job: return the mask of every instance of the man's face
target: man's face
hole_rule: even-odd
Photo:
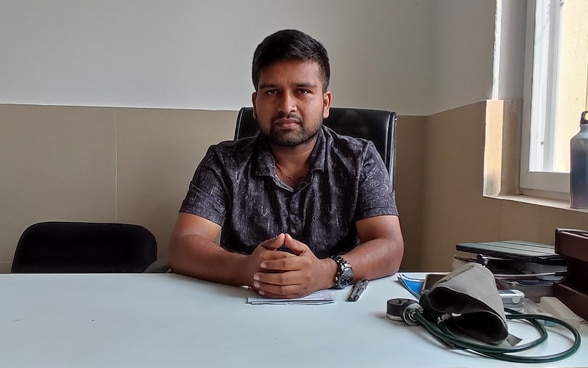
[[[259,124],[260,131],[269,138],[271,144],[283,147],[294,147],[310,141],[315,137],[322,123],[323,118],[328,117],[331,98],[330,91],[324,92],[320,70],[318,63],[311,61],[284,61],[272,64],[261,70],[257,91],[253,93],[252,98],[255,116]]]

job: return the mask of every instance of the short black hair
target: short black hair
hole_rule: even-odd
[[[323,87],[323,91],[327,90],[330,79],[330,68],[328,55],[324,46],[317,40],[305,33],[298,30],[290,29],[278,31],[266,37],[257,47],[254,53],[252,65],[252,79],[255,90],[257,89],[261,72],[262,69],[277,62],[293,60],[306,61],[314,61],[318,63],[322,75]]]

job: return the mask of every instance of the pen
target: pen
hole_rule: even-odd
[[[359,281],[355,284],[354,285],[350,294],[347,300],[347,301],[354,302],[358,300],[361,295],[365,290],[366,289],[369,282],[370,281],[365,279],[360,281]]]

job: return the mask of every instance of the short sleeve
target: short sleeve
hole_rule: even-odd
[[[394,192],[389,174],[380,156],[372,142],[369,142],[366,147],[364,158],[362,164],[362,171],[360,174],[358,200],[356,212],[356,219],[358,220],[371,217],[385,215],[394,215],[398,216],[398,211],[396,205]]]
[[[222,226],[226,218],[227,204],[225,186],[222,177],[222,167],[219,156],[214,149],[215,146],[211,146],[208,150],[206,155],[197,168],[191,181],[190,182],[188,191],[181,205],[180,212],[188,213],[200,216],[218,224]]]

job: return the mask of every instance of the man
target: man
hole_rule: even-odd
[[[169,252],[172,271],[199,278],[228,284],[250,286],[263,296],[289,298],[305,296],[317,290],[334,287],[342,288],[358,280],[379,278],[397,272],[403,255],[403,241],[393,192],[387,171],[373,144],[367,141],[341,136],[322,125],[322,119],[328,117],[332,96],[328,89],[330,74],[328,55],[322,44],[305,33],[294,30],[283,30],[266,37],[255,51],[252,66],[253,92],[252,101],[260,132],[257,136],[211,146],[195,172],[172,234]],[[220,233],[220,246],[214,243]]]

